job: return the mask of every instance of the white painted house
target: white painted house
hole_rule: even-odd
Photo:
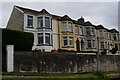
[[[58,33],[57,26],[56,28],[57,22],[55,18],[54,17],[56,16],[54,16],[49,13],[44,9],[40,10],[42,11],[37,11],[25,8],[20,7],[18,6],[14,6],[13,11],[10,18],[8,23],[7,28],[12,29],[28,32],[32,32],[34,35],[34,46],[31,48],[34,49],[39,48],[40,49],[44,51],[44,50],[47,51],[51,51],[53,49],[58,49],[58,39],[57,41],[58,37]]]

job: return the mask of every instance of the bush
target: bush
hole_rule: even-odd
[[[2,29],[2,45],[3,51],[5,49],[6,45],[14,45],[14,50],[17,51],[30,51],[32,48],[34,39],[34,35],[31,33],[19,31],[7,29]]]
[[[105,54],[103,55],[107,54],[107,50],[105,48],[102,52],[101,50],[101,54]]]
[[[113,54],[115,54],[116,53],[118,49],[116,48],[111,48],[113,49],[109,51]]]

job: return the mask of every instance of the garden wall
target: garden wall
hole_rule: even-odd
[[[29,52],[15,51],[14,58],[14,71],[23,72],[32,72],[49,73],[77,73],[88,72],[92,72],[97,70],[97,58],[96,60],[97,56],[94,54],[87,54],[89,55],[83,54],[67,53],[68,52],[64,53],[45,53],[33,52]],[[120,55],[100,55],[99,58],[100,58],[99,63],[99,70],[102,71],[120,71]]]

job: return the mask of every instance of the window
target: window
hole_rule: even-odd
[[[107,43],[106,41],[105,43],[105,48],[107,49],[108,48]]]
[[[93,40],[93,49],[95,46],[95,40]]]
[[[37,22],[38,26],[37,24],[38,28],[42,28],[49,29],[50,27],[50,20],[51,22],[50,17],[41,16],[37,18]]]
[[[75,34],[78,35],[79,34],[79,30],[77,25],[75,28]]]
[[[50,33],[38,33],[38,44],[40,45],[47,44],[45,45],[50,45],[51,44],[50,41],[51,43]]]
[[[62,31],[66,31],[65,32],[67,31],[67,27],[66,22],[62,22]]]
[[[29,27],[33,27],[33,16],[29,16],[28,14],[27,26]]]
[[[38,44],[43,44],[43,33],[39,33],[38,36]]]
[[[116,42],[115,44],[115,48],[118,49],[118,46]]]
[[[43,17],[38,17],[38,27],[41,27],[42,29],[43,25]]]
[[[80,35],[83,35],[83,27],[80,27]]]
[[[72,32],[72,23],[68,22],[68,31],[71,32]]]
[[[50,28],[50,18],[49,17],[45,17],[45,26],[46,28]]]
[[[73,37],[69,37],[69,45],[72,46],[73,46]]]
[[[50,44],[50,33],[45,33],[45,44]]]
[[[92,40],[87,40],[87,42],[88,48],[92,48],[91,41]]]
[[[91,28],[91,35],[94,35],[94,28]]]
[[[101,49],[104,49],[104,42],[100,42]]]
[[[63,46],[65,47],[69,46],[69,47],[73,46],[73,37],[68,36],[64,36],[66,37],[63,37]]]
[[[68,44],[68,42],[67,37],[63,37],[63,46],[67,46]]]
[[[101,30],[100,32],[100,38],[105,38],[103,36],[103,32]]]
[[[86,32],[88,36],[89,35],[91,34],[90,29],[91,28],[86,28]]]
[[[67,32],[68,31],[69,32],[73,32],[72,27],[72,23],[68,22],[62,22],[62,30],[63,32]]]
[[[116,39],[117,41],[116,34],[113,35],[115,41]]]
[[[109,36],[107,32],[107,40],[109,40]]]

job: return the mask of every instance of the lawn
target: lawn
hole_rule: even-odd
[[[82,75],[66,76],[57,76],[59,75],[55,76],[48,76],[44,77],[46,76],[40,77],[34,78],[36,77],[30,78],[23,78],[25,79],[21,78],[7,79],[1,79],[4,80],[94,80],[92,79],[99,80],[97,79],[101,80],[105,80],[116,77],[117,76],[110,75],[100,72],[92,72],[94,73],[90,73]]]

